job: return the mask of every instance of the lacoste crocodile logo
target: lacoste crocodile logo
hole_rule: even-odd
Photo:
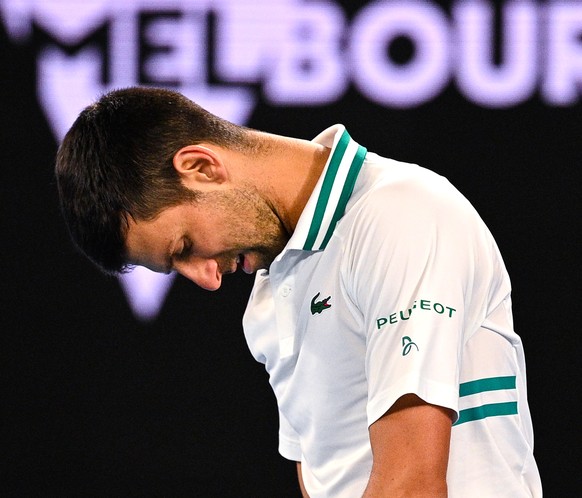
[[[320,314],[324,309],[327,309],[331,307],[331,306],[332,305],[327,302],[331,299],[331,295],[326,298],[320,301],[316,301],[320,294],[319,291],[313,298],[311,301],[311,311],[312,315],[315,315],[316,313]]]

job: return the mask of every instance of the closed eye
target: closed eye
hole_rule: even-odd
[[[174,259],[176,259],[180,261],[187,259],[189,255],[190,255],[192,250],[192,246],[191,242],[187,239],[183,239],[183,243],[182,246],[179,251],[174,254]]]

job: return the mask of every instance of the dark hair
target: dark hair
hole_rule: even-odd
[[[240,149],[252,147],[245,129],[215,116],[177,92],[153,88],[133,87],[110,92],[82,111],[66,135],[57,153],[55,170],[62,212],[73,240],[81,251],[108,274],[127,271],[124,241],[130,217],[136,220],[152,220],[165,208],[196,199],[196,193],[183,186],[173,166],[173,158],[176,152],[186,145],[205,142]]]

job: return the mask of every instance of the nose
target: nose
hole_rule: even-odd
[[[222,274],[219,268],[217,261],[213,259],[191,259],[183,263],[178,263],[174,265],[176,271],[202,288],[206,290],[214,291],[220,288],[222,279]]]

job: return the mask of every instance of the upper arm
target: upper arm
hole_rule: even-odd
[[[446,478],[453,412],[445,408],[426,403],[414,394],[408,394],[399,398],[386,414],[371,425],[369,429],[370,440],[373,456],[373,465],[369,483],[364,496],[368,498],[386,496],[447,497]]]

